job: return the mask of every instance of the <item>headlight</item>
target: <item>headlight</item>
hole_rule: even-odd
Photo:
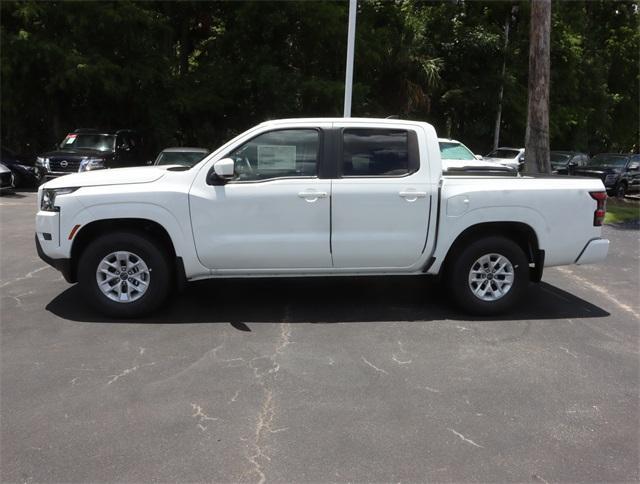
[[[44,168],[48,170],[50,169],[49,162],[49,158],[43,157],[37,157],[36,160],[36,165]]]
[[[59,211],[59,207],[56,207],[55,204],[56,197],[60,195],[64,195],[72,193],[78,189],[78,186],[73,188],[47,189],[43,189],[43,191],[40,205],[40,209],[44,211]]]
[[[79,171],[81,172],[85,171],[89,171],[97,169],[101,169],[106,168],[104,164],[105,160],[104,158],[87,158],[81,161]]]

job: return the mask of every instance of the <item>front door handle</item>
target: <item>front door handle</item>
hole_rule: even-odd
[[[400,197],[405,198],[407,201],[412,202],[416,201],[419,198],[424,198],[427,196],[427,192],[422,191],[410,190],[405,190],[407,191],[403,191],[399,192]]]
[[[312,190],[306,190],[298,193],[298,197],[304,199],[308,202],[314,202],[319,199],[321,198],[325,198],[329,195],[328,194],[327,192]]]

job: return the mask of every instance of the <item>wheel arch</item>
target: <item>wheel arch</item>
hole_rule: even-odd
[[[529,225],[525,223],[509,221],[510,222],[484,222],[473,225],[469,227],[459,234],[449,248],[438,273],[444,274],[453,257],[458,253],[469,243],[480,238],[491,236],[499,236],[507,238],[518,244],[525,254],[530,265],[530,276],[532,281],[537,282],[541,280],[544,264],[544,250],[540,250],[539,240],[535,230]]]
[[[82,253],[89,244],[99,236],[106,233],[120,231],[129,231],[142,234],[147,236],[154,241],[160,243],[169,256],[170,260],[177,260],[181,265],[181,258],[176,256],[176,250],[172,240],[167,230],[159,223],[153,220],[142,218],[115,218],[111,219],[106,219],[96,220],[82,226],[74,238],[71,249],[70,266],[70,274],[71,282],[77,282],[77,269],[78,261]],[[177,272],[181,275],[184,274],[184,267]]]

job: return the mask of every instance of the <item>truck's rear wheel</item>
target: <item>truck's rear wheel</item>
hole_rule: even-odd
[[[119,232],[101,236],[89,244],[81,255],[78,266],[78,282],[89,301],[100,311],[108,315],[121,318],[141,316],[156,309],[165,301],[169,291],[172,274],[171,267],[162,249],[142,234],[135,232]]]
[[[474,314],[483,315],[497,314],[506,311],[515,305],[521,298],[529,282],[529,269],[526,256],[522,249],[514,242],[505,238],[496,236],[483,238],[472,243],[453,255],[453,259],[448,266],[447,279],[449,290],[456,302],[466,311]]]

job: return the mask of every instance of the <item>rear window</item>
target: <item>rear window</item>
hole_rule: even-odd
[[[380,129],[344,129],[343,134],[343,151],[342,176],[403,176],[416,171],[418,167],[417,142],[415,133],[404,130]]]

